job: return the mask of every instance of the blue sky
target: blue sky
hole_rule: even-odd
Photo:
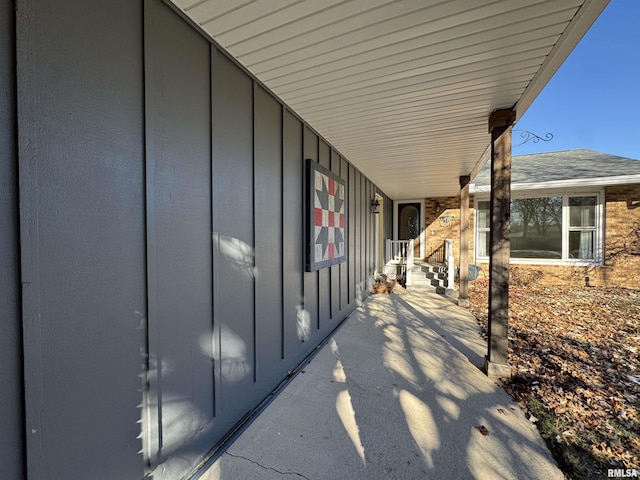
[[[513,148],[513,155],[583,148],[640,160],[640,0],[612,0],[514,128],[529,130],[541,136],[551,132],[555,138],[548,142],[528,143]],[[519,132],[515,131],[513,139],[514,146],[520,142]]]

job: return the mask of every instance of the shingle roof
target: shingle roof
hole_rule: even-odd
[[[527,183],[542,183],[556,181],[564,181],[610,177],[618,177],[626,175],[640,175],[640,160],[631,159],[584,149],[575,149],[555,152],[514,156],[512,160],[512,184]],[[477,186],[490,186],[490,163],[487,163],[472,182]]]

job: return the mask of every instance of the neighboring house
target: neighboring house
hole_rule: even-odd
[[[619,286],[629,288],[639,288],[638,275],[640,268],[640,161],[583,149],[576,149],[549,153],[515,156],[512,163],[511,240],[511,265],[517,265],[520,272],[528,272],[541,283],[556,284]],[[469,263],[481,264],[488,273],[490,168],[487,164],[470,184],[471,202]],[[456,258],[458,257],[459,229],[459,197],[426,199],[427,258],[445,238],[453,238]]]

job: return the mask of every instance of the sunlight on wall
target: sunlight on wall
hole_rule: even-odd
[[[185,399],[183,395],[172,392],[163,392],[162,397],[162,414],[161,421],[163,434],[162,455],[166,458],[170,455],[187,440],[193,436],[193,432],[197,431],[207,423],[208,419],[191,401]],[[173,459],[172,464],[178,459]]]
[[[374,278],[373,276],[369,276],[367,280],[366,286],[366,290],[367,292],[371,292],[374,286]]]
[[[360,434],[355,415],[350,394],[349,394],[348,390],[344,390],[339,392],[336,399],[336,410],[342,423],[344,428],[348,435],[364,465],[366,465],[365,450],[360,438]]]
[[[218,346],[212,338],[201,338],[199,342],[202,352],[209,352],[208,345],[212,345],[211,352],[215,362],[219,357],[221,380],[227,383],[235,383],[252,374],[252,367],[247,358],[247,346],[241,337],[221,321],[215,320],[220,324]],[[247,277],[252,279],[256,277],[257,272],[254,265],[254,250],[252,246],[237,238],[221,235],[215,232],[212,235],[213,244],[217,246],[221,254],[226,260],[232,269]]]
[[[220,363],[221,377],[223,382],[232,383],[236,383],[248,376],[252,373],[252,368],[247,359],[247,347],[244,341],[227,326],[222,325],[220,329],[220,341],[221,347]]]
[[[221,254],[225,256],[233,268],[237,271],[250,278],[254,278],[257,274],[254,265],[254,251],[253,247],[239,239],[232,237],[224,236],[214,232],[212,236],[214,244],[218,245]]]
[[[409,392],[403,389],[399,391],[398,398],[402,409],[404,413],[407,425],[414,440],[421,452],[427,465],[432,468],[434,467],[432,452],[440,448],[440,442],[438,430],[430,409],[424,402]]]
[[[157,382],[159,377],[158,375],[160,372],[164,376],[171,374],[174,370],[173,364],[167,360],[164,359],[159,362],[157,356],[153,355],[149,355],[149,370],[147,376],[149,381]]]
[[[220,326],[220,345],[222,345],[221,351],[219,356],[220,360],[220,365],[221,381],[228,383],[236,383],[248,376],[252,373],[252,367],[247,358],[247,347],[244,341],[231,329],[224,324]],[[211,334],[205,333],[199,337],[198,344],[201,352],[210,358],[214,361],[218,358],[216,345]]]
[[[202,428],[208,421],[207,415],[202,412],[184,393],[172,391],[165,387],[156,395],[148,395],[145,401],[148,409],[147,422],[157,422],[153,427],[149,425],[145,428],[160,428],[161,434],[158,438],[158,443],[154,447],[153,455],[158,455],[164,461],[193,436],[193,432]],[[146,377],[148,381],[156,385],[162,384],[162,379],[170,376],[175,373],[175,367],[170,361],[164,360],[159,361],[155,355],[149,355],[149,369]],[[189,465],[184,465],[181,460],[173,458],[170,465],[163,464],[162,468],[166,470],[175,469],[177,473],[183,468],[189,468]],[[145,431],[142,435],[149,435]]]
[[[296,305],[296,323],[297,335],[299,339],[303,342],[308,341],[311,335],[311,326],[310,313],[304,309],[302,303]]]
[[[356,296],[355,301],[357,306],[361,306],[363,304],[365,297],[365,288],[366,286],[364,282],[358,282],[356,285]]]

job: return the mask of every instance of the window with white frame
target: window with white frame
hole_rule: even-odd
[[[572,259],[595,260],[596,240],[597,236],[596,221],[597,196],[589,196],[573,197],[573,196],[568,199],[569,206],[568,247],[568,257]]]
[[[598,192],[583,194],[552,194],[532,196],[514,195],[511,200],[511,259],[525,263],[549,263],[579,261],[592,263],[601,261],[599,242],[602,237],[601,233],[602,225]],[[489,255],[490,201],[478,198],[476,205],[476,255],[479,260],[488,259]]]

